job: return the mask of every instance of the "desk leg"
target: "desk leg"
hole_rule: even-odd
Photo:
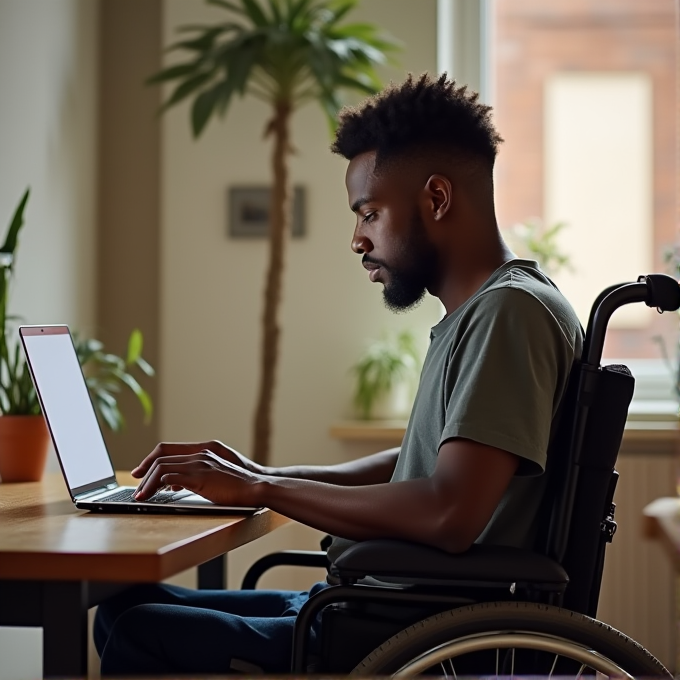
[[[224,590],[227,586],[227,554],[224,554],[198,566],[198,588],[203,589]]]
[[[79,582],[49,582],[44,585],[42,618],[43,624],[43,677],[87,677],[87,652],[88,648],[87,631],[87,612],[88,608],[87,583]]]

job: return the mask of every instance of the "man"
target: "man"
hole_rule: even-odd
[[[386,306],[398,312],[416,305],[427,291],[442,301],[447,315],[433,330],[418,392],[402,447],[341,465],[262,468],[220,442],[159,445],[132,474],[142,479],[136,497],[145,500],[161,486],[185,487],[221,504],[265,506],[336,537],[328,554],[333,560],[353,541],[390,537],[419,542],[450,552],[463,552],[475,542],[531,547],[543,489],[546,454],[573,361],[581,354],[581,329],[571,307],[533,262],[515,259],[502,240],[496,222],[493,199],[493,166],[500,138],[492,125],[489,108],[443,76],[435,81],[426,75],[389,88],[357,108],[343,110],[333,150],[349,160],[345,184],[356,223],[352,244],[373,282],[383,283]],[[294,619],[309,593],[194,591],[163,586],[141,586],[100,609],[95,632],[104,674],[211,674],[260,668],[271,674],[288,671]]]

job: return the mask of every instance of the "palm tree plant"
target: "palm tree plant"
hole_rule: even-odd
[[[395,42],[380,35],[374,26],[364,23],[343,24],[342,20],[359,0],[206,0],[210,4],[228,10],[229,16],[223,23],[207,26],[186,26],[179,30],[193,34],[169,48],[190,53],[187,60],[163,69],[147,81],[158,84],[176,80],[176,86],[163,106],[164,110],[193,95],[191,122],[194,137],[198,138],[213,114],[224,116],[234,95],[251,95],[271,106],[271,116],[265,127],[265,137],[273,137],[271,164],[273,183],[270,213],[269,259],[266,281],[262,322],[261,373],[254,421],[253,458],[264,465],[268,462],[271,430],[271,415],[280,340],[279,314],[286,243],[291,221],[291,185],[288,162],[291,151],[290,121],[294,111],[309,101],[317,101],[326,113],[333,129],[340,104],[338,92],[343,89],[368,94],[377,92],[382,87],[374,67],[386,62],[386,54],[397,48]]]

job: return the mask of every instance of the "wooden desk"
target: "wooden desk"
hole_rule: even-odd
[[[676,497],[658,498],[643,509],[644,523],[644,532],[647,537],[658,539],[667,551],[677,572],[680,573],[680,498]]]
[[[266,509],[252,516],[128,515],[96,515],[76,509],[69,497],[61,474],[52,474],[39,483],[0,484],[0,626],[35,626],[43,628],[43,676],[87,676],[87,609],[135,582],[156,582],[208,561],[270,532],[287,522],[287,518]],[[134,483],[129,475],[119,473],[118,480],[124,484]]]

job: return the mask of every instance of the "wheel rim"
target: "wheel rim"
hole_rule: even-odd
[[[436,665],[441,665],[445,675],[449,675],[443,663],[448,661],[453,677],[456,677],[455,667],[451,660],[464,654],[495,649],[497,653],[501,650],[512,650],[514,663],[514,649],[526,649],[550,653],[556,655],[549,677],[551,677],[558,659],[563,658],[578,662],[582,665],[576,677],[580,677],[587,667],[599,674],[608,677],[624,678],[634,680],[633,676],[611,660],[587,646],[564,638],[537,633],[518,632],[506,631],[465,636],[430,649],[410,661],[399,669],[392,677],[403,678],[419,674]],[[498,676],[498,660],[496,674]]]

